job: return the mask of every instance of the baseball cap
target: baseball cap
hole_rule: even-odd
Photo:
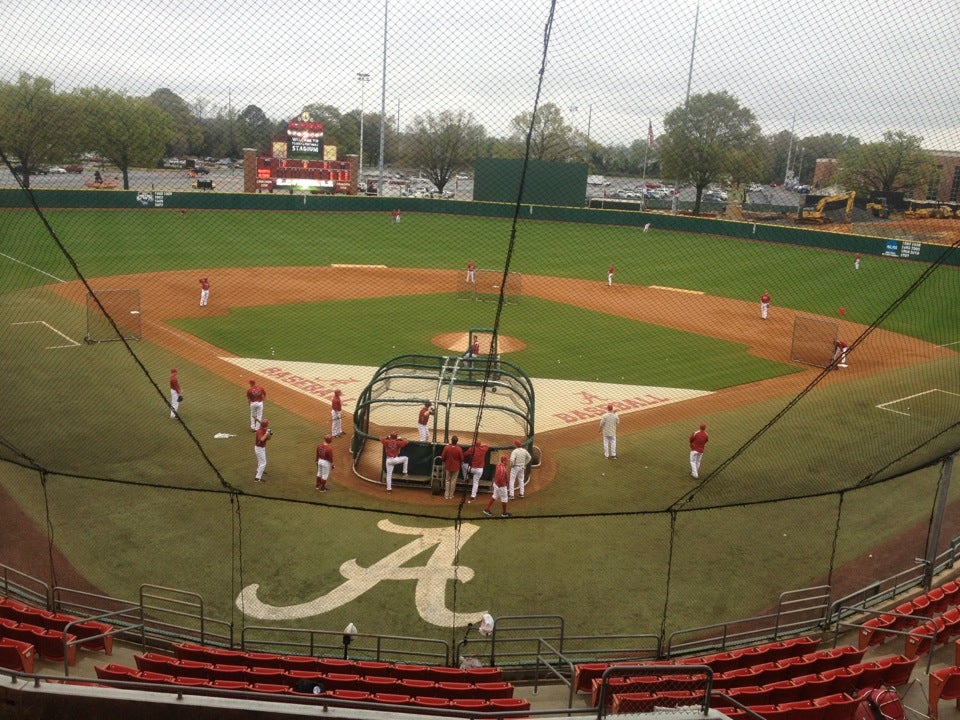
[[[177,368],[172,368],[170,372],[176,374],[178,372]]]
[[[706,425],[705,423],[701,423],[699,426],[699,427],[701,430],[705,430],[707,426]]]
[[[264,419],[260,421],[261,428],[262,427],[267,427],[269,426],[269,422],[265,419]]]
[[[397,439],[398,435],[398,433],[394,431],[390,433],[390,438],[393,439]]]
[[[332,437],[331,435],[327,435],[324,437],[324,441],[327,442],[331,442],[333,438]]]
[[[515,447],[520,447],[522,443],[521,442],[520,440],[515,440],[514,443]]]
[[[500,463],[503,464],[507,463],[508,459],[508,457],[504,455],[500,456]]]
[[[610,411],[614,410],[613,409],[613,405],[612,404],[608,404],[607,406],[607,410]]]
[[[255,385],[255,381],[256,382],[254,379],[250,379],[249,382],[250,385]]]
[[[334,392],[335,395],[339,395],[341,394],[341,390],[340,389],[336,389]]]

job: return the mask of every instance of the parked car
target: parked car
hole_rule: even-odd
[[[53,166],[46,169],[49,174],[66,174],[67,172],[63,167],[57,166]]]
[[[65,172],[79,174],[84,172],[84,167],[80,164],[73,164],[64,166]]]
[[[708,191],[704,192],[701,198],[702,202],[726,202],[726,194],[719,191]]]

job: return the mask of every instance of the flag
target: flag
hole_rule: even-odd
[[[652,145],[654,141],[654,137],[652,127],[652,121],[648,121],[648,145]]]

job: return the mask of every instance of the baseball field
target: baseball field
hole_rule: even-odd
[[[512,231],[509,220],[409,213],[396,225],[384,214],[149,210],[48,211],[44,220],[28,210],[0,212],[5,423],[2,435],[0,561],[52,582],[133,600],[144,582],[199,593],[210,615],[235,624],[338,629],[353,621],[363,632],[456,639],[481,615],[560,614],[571,633],[660,633],[754,614],[775,604],[780,591],[827,583],[839,593],[907,566],[924,551],[927,523],[940,479],[936,459],[955,446],[960,408],[960,272],[893,258],[867,255],[857,271],[851,254],[680,232],[527,220],[518,223],[510,271],[523,275],[523,297],[504,306],[462,298],[457,285],[469,259],[482,268],[503,268]],[[535,444],[543,454],[523,500],[511,501],[509,521],[481,515],[487,499],[446,501],[420,489],[398,488],[391,494],[353,472],[349,450],[352,402],[378,366],[401,354],[459,355],[458,340],[469,328],[492,327],[498,318],[507,358],[534,379],[537,390]],[[89,343],[87,291],[77,271],[94,291],[136,290],[139,340]],[[791,361],[795,317],[822,319],[852,347],[847,368],[830,370]],[[266,483],[253,483],[255,462],[244,390],[250,377],[262,381],[271,428]],[[314,447],[330,429],[329,395],[343,387],[346,437],[336,440],[331,493],[316,493]],[[604,460],[594,410],[611,401],[621,410],[617,461]],[[700,421],[710,434],[699,481],[690,477],[688,436]],[[179,420],[169,419],[167,378],[175,366],[184,388]],[[415,405],[407,425],[375,429],[415,437]],[[769,319],[761,321],[757,299],[767,289],[773,298]],[[211,278],[210,305],[200,308],[198,278]],[[949,513],[943,543],[960,533],[960,518]]]

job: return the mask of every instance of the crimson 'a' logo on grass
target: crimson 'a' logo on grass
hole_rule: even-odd
[[[258,596],[260,584],[252,584],[243,589],[235,602],[238,608],[247,615],[260,620],[281,620],[298,619],[320,615],[353,601],[382,581],[391,580],[416,580],[415,603],[419,614],[424,621],[443,627],[462,626],[481,621],[484,611],[471,613],[451,612],[445,605],[446,581],[469,582],[475,574],[471,568],[454,565],[458,548],[456,527],[422,528],[401,526],[384,519],[377,526],[385,532],[418,536],[414,540],[366,568],[359,566],[355,558],[346,561],[338,568],[346,581],[320,597],[298,605],[276,606],[262,602]],[[467,542],[480,527],[474,524],[464,523],[459,526],[459,547]],[[424,566],[406,566],[409,561],[431,548],[435,548]]]

